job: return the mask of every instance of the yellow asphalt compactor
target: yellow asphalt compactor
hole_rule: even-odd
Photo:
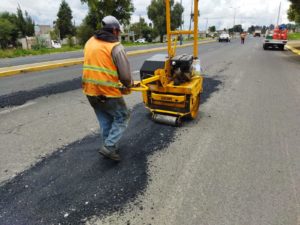
[[[135,83],[135,87],[130,89],[134,91],[141,91],[145,105],[152,113],[152,117],[155,121],[169,124],[177,126],[181,124],[181,120],[183,117],[187,117],[191,119],[195,119],[198,113],[200,102],[200,95],[202,91],[203,78],[200,74],[200,62],[198,59],[198,16],[194,17],[194,31],[171,31],[170,16],[170,0],[166,0],[166,16],[168,47],[168,55],[157,54],[145,61],[140,71],[141,81]],[[194,55],[186,55],[186,54],[175,56],[177,36],[183,34],[194,34]],[[194,15],[198,15],[198,0],[194,0]],[[172,39],[172,35],[177,35],[173,46]]]

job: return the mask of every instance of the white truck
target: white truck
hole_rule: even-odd
[[[283,51],[284,49],[284,47],[287,43],[287,29],[280,30],[278,28],[271,31],[269,29],[266,33],[266,37],[263,44],[263,48],[264,50],[268,50],[270,48],[276,48]]]
[[[229,34],[227,33],[222,33],[219,37],[219,42],[224,42],[222,41],[230,42],[230,38],[231,39]]]
[[[254,32],[253,36],[256,37],[261,37],[261,32],[262,34],[261,30],[257,29],[254,31]]]

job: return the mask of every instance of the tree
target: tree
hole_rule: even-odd
[[[216,27],[215,26],[211,26],[210,28],[209,26],[209,32],[213,32],[212,33],[216,32]]]
[[[12,43],[14,30],[15,28],[14,24],[12,24],[9,20],[1,18],[0,19],[0,45],[2,49],[7,48],[8,45]]]
[[[255,26],[253,25],[248,28],[248,33],[252,34],[253,33],[255,32]]]
[[[163,37],[166,33],[166,9],[165,0],[152,0],[150,5],[147,8],[147,13],[150,20],[152,20],[154,27],[158,32],[159,33],[161,42],[163,42]],[[170,0],[171,20],[171,29],[174,30],[181,26],[183,22],[182,21],[182,14],[184,10],[183,6],[179,3],[174,4],[174,0]]]
[[[294,24],[288,23],[287,25],[287,29],[290,30],[292,30],[294,33],[296,31],[296,27],[298,27]]]
[[[18,5],[17,12],[17,16],[16,25],[20,33],[20,37],[24,37],[26,34],[25,35],[25,30],[26,24],[25,26],[25,21],[22,10],[21,11],[20,5]]]
[[[234,25],[233,30],[233,32],[239,32],[239,33],[243,32],[243,30],[242,25]]]
[[[299,4],[298,6],[296,2],[297,1],[290,1],[293,3],[290,6],[289,10],[288,8],[288,19],[291,21],[293,21],[297,23],[300,23],[300,3],[298,0]]]
[[[32,36],[34,33],[34,22],[27,12],[25,10],[25,16],[24,18],[23,12],[19,5],[18,4],[17,13],[15,14],[6,12],[0,13],[1,26],[0,27],[0,36],[1,48],[5,48],[9,45],[17,46],[17,39],[23,37],[28,36]]]
[[[152,28],[146,23],[144,18],[142,17],[141,16],[139,22],[132,24],[131,29],[129,30],[134,31],[135,35],[136,35],[140,38],[145,38],[147,42],[148,41],[152,41]]]
[[[6,12],[2,12],[4,13],[0,13],[1,24],[0,28],[1,32],[0,31],[1,46],[2,48],[6,48],[9,44],[16,45],[16,42],[18,38],[19,34],[18,27],[17,29],[16,24],[17,18],[15,14]]]
[[[265,26],[263,26],[261,30],[261,33],[264,34],[265,34],[267,29],[269,29]]]
[[[15,24],[19,32],[19,37],[32,36],[34,33],[34,22],[27,12],[26,10],[25,13],[25,19],[23,13],[23,12],[20,6],[21,5],[18,5]]]
[[[76,34],[77,32],[77,38],[79,39],[79,43],[82,45],[84,45],[93,34],[94,33],[94,29],[89,25],[85,22],[87,21],[85,19],[83,22],[78,28]]]
[[[72,11],[68,4],[65,0],[62,0],[59,10],[57,14],[57,20],[55,21],[55,25],[59,32],[59,35],[61,39],[65,38],[68,35],[74,35],[74,31],[75,29],[72,23],[73,16],[72,15]]]
[[[129,24],[131,16],[134,10],[134,8],[131,0],[81,0],[82,3],[87,3],[89,10],[88,16],[86,17],[86,21],[87,25],[88,25],[95,30],[101,28],[101,24],[102,18],[108,15],[111,15],[115,17],[119,20],[121,24]]]
[[[35,32],[34,29],[35,24],[33,20],[29,15],[26,10],[25,13],[25,35],[28,36],[33,36]]]

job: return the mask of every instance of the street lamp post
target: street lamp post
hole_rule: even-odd
[[[181,33],[180,35],[180,45],[184,44],[183,43],[183,39],[182,41],[183,37]],[[182,24],[183,20],[182,22],[183,14],[182,16],[183,12],[181,15],[181,28],[179,29],[183,30],[182,28]],[[182,5],[182,0],[180,1],[181,7]]]
[[[205,33],[205,37],[207,37],[208,31],[208,18],[206,18],[206,22]]]
[[[234,13],[233,24],[233,33],[235,34],[235,29],[234,31],[235,24],[236,14],[236,10],[240,8],[241,7],[228,7],[234,9]],[[234,36],[235,36],[236,35],[234,35]]]
[[[234,13],[233,24],[233,29],[235,25],[236,14],[236,10],[240,8],[241,7],[228,7],[234,9]]]

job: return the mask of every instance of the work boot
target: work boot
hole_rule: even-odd
[[[114,150],[110,150],[108,149],[109,147],[102,146],[104,147],[100,148],[99,153],[103,155],[103,156],[115,161],[119,161],[121,160],[120,156],[114,148]]]

